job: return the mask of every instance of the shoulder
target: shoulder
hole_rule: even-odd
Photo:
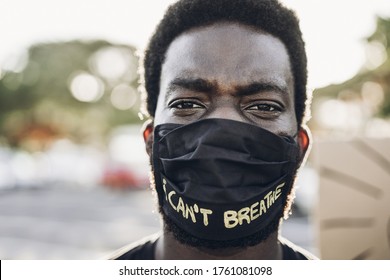
[[[282,246],[283,254],[283,260],[317,260],[318,258],[309,252],[302,248],[296,245],[290,241],[280,236],[279,240]]]
[[[144,238],[138,241],[125,246],[121,248],[112,254],[108,259],[115,260],[153,260],[154,258],[155,247],[158,237],[159,239],[159,234],[155,234]]]

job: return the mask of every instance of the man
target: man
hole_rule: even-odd
[[[293,12],[273,0],[181,0],[170,7],[154,33],[145,54],[144,69],[147,109],[152,121],[145,126],[144,135],[147,151],[151,159],[153,175],[152,186],[156,191],[164,226],[163,233],[121,250],[116,254],[115,259],[306,259],[315,258],[277,235],[281,218],[288,215],[294,194],[292,188],[298,169],[304,161],[309,149],[309,133],[305,126],[307,97],[306,92],[306,54],[297,18]]]

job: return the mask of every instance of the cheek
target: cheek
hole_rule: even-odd
[[[155,114],[154,120],[154,124],[157,125],[166,122],[166,119],[169,114],[168,113],[170,112],[166,112],[167,108],[165,108],[165,103],[164,105],[165,99],[161,92],[158,98]]]
[[[292,136],[296,134],[297,132],[297,123],[296,118],[294,114],[288,113],[290,114],[284,114],[278,118],[278,119],[271,122],[265,121],[260,122],[258,125],[267,130],[279,135],[288,135]]]
[[[287,113],[282,116],[279,121],[280,128],[281,128],[290,134],[293,135],[297,133],[297,127],[298,129],[297,121],[294,108]]]

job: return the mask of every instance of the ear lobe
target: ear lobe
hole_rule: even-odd
[[[153,128],[149,126],[146,126],[143,130],[143,137],[145,142],[147,142],[153,132]]]
[[[152,152],[153,138],[153,132],[154,126],[153,121],[149,120],[150,121],[146,121],[143,126],[143,136],[145,144],[146,151],[150,157]]]
[[[305,126],[304,126],[300,128],[298,132],[298,143],[301,153],[301,157],[300,155],[301,160],[301,164],[305,160],[307,156],[311,146],[311,133],[309,128]]]

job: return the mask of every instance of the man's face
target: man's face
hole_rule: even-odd
[[[294,83],[288,53],[283,43],[278,39],[268,34],[243,25],[231,23],[221,23],[191,30],[182,34],[173,41],[167,51],[165,61],[162,66],[160,85],[160,91],[154,121],[154,126],[165,123],[187,124],[200,120],[210,118],[223,118],[247,123],[258,126],[281,136],[295,136],[298,128],[295,112],[294,101]],[[179,229],[162,211],[167,228],[171,230],[180,241],[195,246],[210,248],[237,247],[257,244],[266,238],[277,229],[280,217],[275,217],[269,226],[251,237],[238,239],[234,242],[210,242],[206,240],[200,240]]]
[[[173,123],[186,124],[206,118],[224,118],[254,124],[279,135],[295,135],[297,131],[297,124],[294,106],[294,83],[288,54],[284,45],[280,40],[266,33],[242,25],[231,23],[223,23],[195,29],[181,35],[173,41],[167,51],[165,61],[162,67],[160,83],[160,92],[154,121],[154,125],[165,123]]]

